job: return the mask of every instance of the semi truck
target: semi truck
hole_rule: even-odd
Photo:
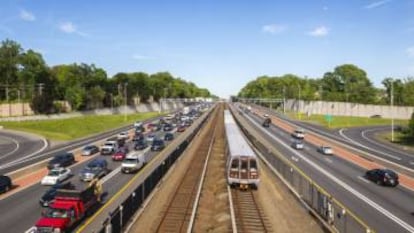
[[[98,180],[90,183],[88,187],[82,190],[70,189],[58,189],[54,201],[47,208],[42,211],[42,217],[38,220],[33,229],[33,232],[40,233],[71,232],[84,218],[92,213],[99,206],[100,196],[102,192],[100,184],[97,184]]]

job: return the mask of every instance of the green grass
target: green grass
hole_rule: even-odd
[[[304,114],[299,115],[294,112],[287,112],[286,115],[291,118],[314,123],[322,125],[329,128],[336,128],[357,127],[362,126],[385,125],[391,125],[391,119],[377,118],[360,117],[338,116],[332,116],[332,120],[330,123],[325,119],[325,115],[312,115],[309,117]],[[404,126],[408,125],[408,120],[394,120],[394,125],[400,125]]]
[[[397,131],[395,131],[394,134],[394,139],[393,143],[397,144],[398,145],[406,147],[406,149],[414,150],[414,138],[409,137],[401,132]],[[391,132],[387,132],[385,133],[377,134],[377,138],[384,141],[391,142],[392,137]]]
[[[124,115],[96,115],[77,117],[66,119],[39,121],[6,122],[0,122],[0,123],[4,128],[34,133],[41,135],[51,140],[59,140],[57,141],[71,140],[106,131],[115,128],[130,124],[135,121],[147,119],[158,115],[157,111],[156,112],[146,113],[132,114],[127,116],[127,121],[124,121]]]

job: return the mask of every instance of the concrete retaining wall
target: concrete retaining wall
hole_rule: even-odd
[[[318,101],[299,101],[294,99],[290,99],[286,101],[286,109],[292,111],[296,111],[300,110],[301,113],[310,114],[319,114],[323,115],[327,114],[334,115],[349,116],[370,117],[374,115],[381,115],[382,118],[409,119],[411,118],[411,115],[414,111],[414,107],[408,106],[395,106],[392,108],[388,105],[369,105],[353,103],[338,102]]]

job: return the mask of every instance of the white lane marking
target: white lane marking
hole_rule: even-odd
[[[292,155],[291,159],[296,162],[300,161],[299,160],[297,157],[293,156]]]
[[[358,179],[362,180],[364,182],[369,184],[370,182],[368,180],[361,176],[358,176]]]
[[[394,149],[394,148],[386,146],[376,141],[371,139],[365,135],[365,133],[380,130],[378,129],[369,129],[361,132],[361,136],[368,141],[383,148],[385,148],[394,152],[403,154],[410,157],[414,157],[412,156],[414,155],[406,153],[402,151]]]
[[[380,213],[387,217],[405,229],[411,232],[414,232],[414,227],[413,227],[393,214],[389,211],[383,207],[362,194],[352,187],[332,174],[321,167],[306,157],[289,147],[284,142],[267,131],[261,130],[265,133],[287,149],[299,157],[306,162],[312,167],[317,170],[324,175],[329,178],[334,182],[345,189],[349,192],[375,209]],[[251,122],[260,128],[260,125],[253,120],[250,116],[247,116]]]
[[[401,158],[381,151],[379,151],[370,147],[364,145],[350,138],[343,133],[344,130],[347,130],[345,129],[341,129],[339,132],[339,133],[342,137],[355,144],[364,148],[375,152],[383,155],[394,159],[399,161],[402,160]]]
[[[17,151],[18,150],[20,146],[17,140],[14,139],[10,137],[6,136],[0,136],[1,137],[6,138],[6,140],[11,140],[16,146],[16,148],[10,152],[5,154],[1,156],[0,157],[1,158],[5,158],[10,155]]]

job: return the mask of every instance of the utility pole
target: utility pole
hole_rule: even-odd
[[[394,100],[394,96],[393,98],[394,93],[392,92],[394,92],[393,87],[394,80],[391,80],[391,94],[390,98],[391,110],[391,142],[394,142],[394,111],[393,107],[394,103],[393,104]]]
[[[301,113],[300,115],[301,105],[301,89],[300,84],[297,84],[298,88],[298,117],[300,121],[301,117]]]
[[[283,114],[287,113],[286,112],[286,103],[285,98],[286,88],[287,87],[283,86]]]
[[[128,120],[127,119],[127,87],[128,83],[124,83],[124,92],[125,98],[124,96],[125,100],[124,115],[124,121]]]

